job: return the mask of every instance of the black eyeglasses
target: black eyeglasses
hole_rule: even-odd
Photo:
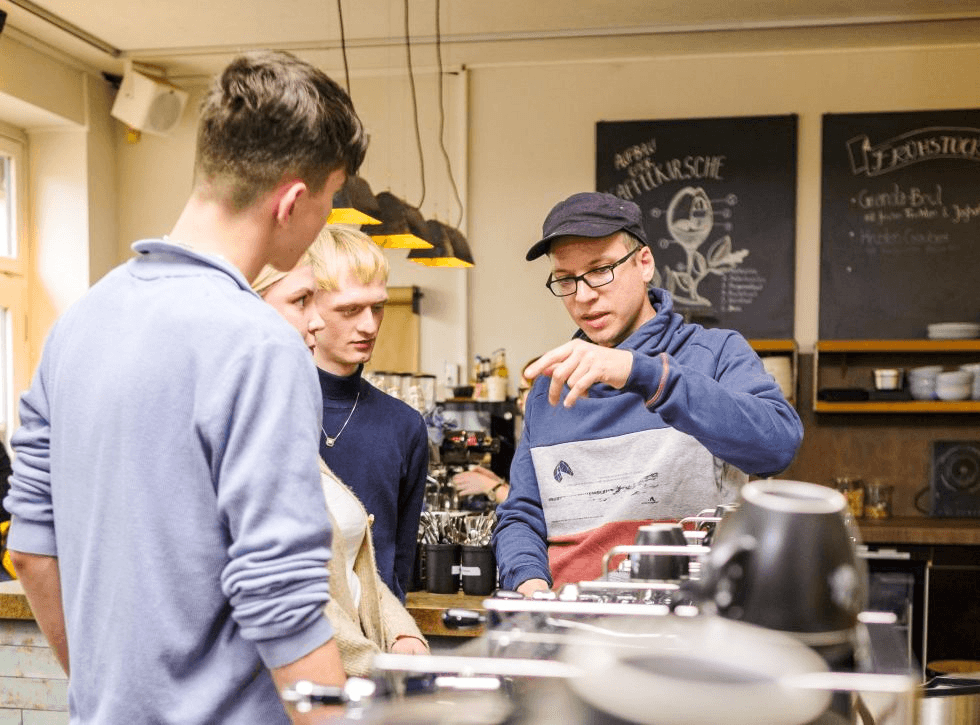
[[[611,264],[598,267],[577,276],[569,276],[553,279],[550,274],[546,285],[553,295],[560,297],[575,294],[579,281],[583,281],[591,288],[597,288],[611,283],[614,279],[614,269],[625,262],[643,246],[637,246],[621,258]]]

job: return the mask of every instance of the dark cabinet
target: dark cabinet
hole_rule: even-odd
[[[926,635],[926,662],[951,659],[980,661],[980,547],[956,546],[935,546],[928,572],[928,623]]]
[[[980,546],[885,544],[871,544],[864,556],[868,564],[870,596],[869,609],[895,613],[908,638],[909,652],[924,672],[927,663],[940,660],[980,660]]]

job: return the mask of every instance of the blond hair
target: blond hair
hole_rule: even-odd
[[[339,290],[349,272],[353,279],[362,284],[378,282],[387,284],[389,269],[388,262],[379,248],[369,236],[359,230],[339,225],[326,225],[308,250],[307,255],[319,288],[331,292]]]
[[[270,264],[266,264],[252,282],[251,289],[264,298],[270,288],[289,274],[289,271],[281,271],[274,267]],[[294,268],[312,264],[308,250],[302,256]]]

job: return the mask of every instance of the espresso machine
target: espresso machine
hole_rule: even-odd
[[[364,698],[333,691],[329,703],[347,705],[350,724],[418,725],[436,723],[487,725],[686,725],[712,722],[740,725],[909,725],[916,722],[916,677],[903,653],[893,614],[866,610],[866,583],[841,494],[826,487],[801,482],[765,480],[745,484],[737,506],[704,510],[678,522],[648,524],[639,530],[636,544],[615,546],[603,556],[601,577],[526,596],[499,589],[482,601],[480,610],[446,609],[441,620],[446,628],[484,627],[485,633],[446,656],[380,654],[374,658],[373,693]],[[286,692],[283,698],[311,707],[328,699]],[[613,563],[622,555],[629,572]]]
[[[486,431],[476,430],[450,429],[445,432],[439,447],[439,461],[430,465],[425,497],[427,510],[483,510],[490,504],[481,497],[460,498],[451,482],[455,474],[468,469],[475,464],[491,467],[492,457],[501,451],[501,438]]]

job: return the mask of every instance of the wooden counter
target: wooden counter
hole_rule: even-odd
[[[456,594],[435,594],[423,591],[408,592],[406,600],[406,608],[410,612],[424,635],[429,636],[474,637],[484,634],[485,627],[481,625],[477,628],[462,630],[449,630],[443,626],[441,616],[446,609],[455,608],[469,609],[484,612],[482,603],[487,597],[466,595],[461,592]]]
[[[484,630],[483,626],[469,630],[448,630],[442,625],[441,616],[443,611],[450,608],[472,609],[483,612],[482,602],[487,597],[466,595],[461,592],[455,595],[435,594],[422,591],[408,593],[406,607],[416,620],[424,635],[464,637],[480,636]],[[0,619],[33,620],[34,617],[19,581],[0,582]]]
[[[34,620],[34,616],[29,606],[20,581],[10,581],[0,582],[0,619],[27,620]]]
[[[980,519],[961,518],[895,517],[889,519],[875,520],[859,519],[857,522],[863,544],[886,543],[932,545],[980,545]]]

